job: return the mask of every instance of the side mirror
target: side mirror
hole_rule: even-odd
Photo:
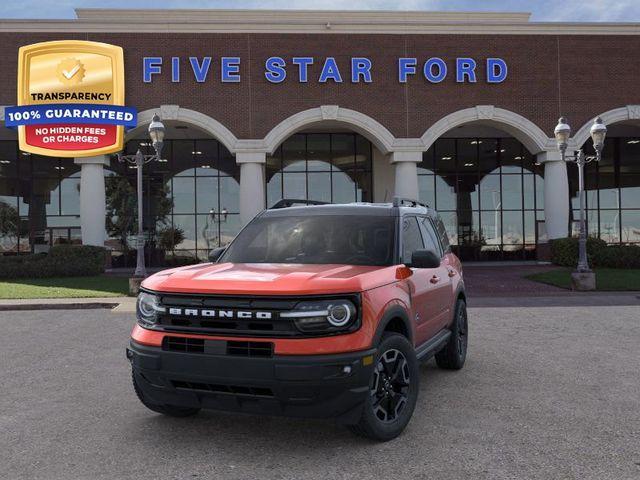
[[[440,266],[441,260],[439,256],[435,252],[431,250],[421,249],[413,252],[412,256],[411,265],[407,265],[413,268],[436,268]]]
[[[208,257],[210,262],[214,263],[218,262],[217,261],[224,252],[226,249],[226,247],[219,247],[210,251]]]

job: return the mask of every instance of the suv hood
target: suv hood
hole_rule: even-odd
[[[181,293],[232,294],[304,295],[359,292],[394,282],[396,267],[362,266],[327,264],[318,265],[310,264],[245,264],[224,263],[220,264],[203,264],[162,271],[151,276],[142,282],[142,287],[155,291]]]

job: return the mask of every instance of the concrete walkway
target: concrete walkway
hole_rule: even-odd
[[[116,312],[130,311],[135,313],[135,305],[136,299],[132,297],[106,297],[102,298],[73,298],[51,299],[0,299],[0,311],[37,310],[59,310],[82,309],[112,309]]]

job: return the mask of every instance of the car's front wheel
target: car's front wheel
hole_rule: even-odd
[[[418,363],[413,347],[403,335],[395,334],[384,334],[378,349],[369,387],[369,393],[365,402],[361,418],[357,424],[349,427],[356,434],[380,441],[388,441],[398,436],[405,428],[411,419],[416,403],[419,390],[419,374]]]

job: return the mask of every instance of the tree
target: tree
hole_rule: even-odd
[[[17,209],[4,201],[0,201],[0,238],[5,237],[11,239],[13,243],[17,244],[20,233],[20,217]]]
[[[113,237],[118,238],[122,247],[125,252],[129,250],[128,237],[137,233],[137,192],[126,177],[112,176],[105,179],[106,201],[106,230]],[[152,209],[151,216],[158,222],[165,224],[174,204],[167,185],[162,183],[151,186],[152,201],[150,203]],[[152,228],[147,227],[150,232],[150,239],[155,236],[155,222]]]

